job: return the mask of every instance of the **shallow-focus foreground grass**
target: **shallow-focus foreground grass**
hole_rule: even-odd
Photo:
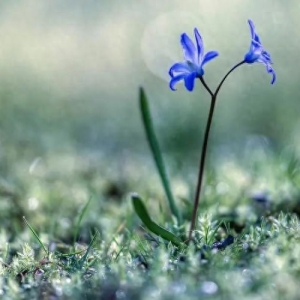
[[[220,156],[211,165],[204,189],[204,197],[194,242],[187,249],[180,249],[150,234],[142,226],[131,205],[129,192],[138,191],[158,223],[174,233],[178,232],[165,206],[165,198],[150,158],[124,156],[121,167],[113,157],[106,156],[105,161],[99,154],[89,155],[74,152],[46,154],[28,164],[27,154],[17,157],[12,148],[5,155],[6,160],[1,160],[1,231],[0,235],[1,275],[0,291],[2,299],[197,299],[297,299],[300,266],[298,258],[300,253],[299,192],[300,176],[298,158],[288,149],[276,153],[257,138],[255,148],[241,147],[238,155]],[[174,167],[171,183],[183,215],[191,215],[191,205],[188,199],[193,190],[188,178],[188,169],[183,173]],[[234,236],[234,243],[222,250],[212,246],[215,242],[224,240],[229,235]],[[183,225],[188,231],[188,222]],[[36,238],[31,229],[36,233],[40,241]],[[24,215],[29,226],[23,220]],[[119,167],[119,172],[112,171]]]

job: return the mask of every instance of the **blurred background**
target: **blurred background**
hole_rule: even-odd
[[[209,106],[209,96],[198,82],[193,93],[188,93],[180,83],[175,93],[168,88],[168,70],[173,63],[182,60],[182,50],[179,41],[182,32],[192,35],[195,26],[203,36],[206,50],[217,50],[221,54],[218,58],[206,66],[206,82],[214,89],[223,76],[233,65],[242,60],[250,45],[249,18],[253,20],[264,46],[271,54],[278,79],[274,86],[270,85],[271,77],[260,64],[242,66],[232,74],[219,94],[210,143],[210,159],[220,156],[229,157],[240,154],[241,149],[245,149],[243,159],[256,147],[263,144],[279,152],[285,148],[299,149],[300,70],[298,60],[300,45],[300,2],[296,0],[285,1],[275,0],[256,1],[250,0],[237,0],[225,1],[211,0],[119,1],[71,0],[61,1],[30,0],[26,1],[0,1],[0,160],[2,184],[9,190],[9,184],[36,172],[36,177],[55,168],[52,175],[65,174],[65,181],[78,167],[81,171],[88,165],[96,168],[99,176],[106,176],[110,173],[125,178],[130,171],[138,181],[143,168],[154,169],[141,122],[138,106],[138,88],[143,85],[148,95],[154,123],[170,172],[177,174],[186,167],[192,167],[191,178],[195,179],[203,133]],[[26,193],[30,205],[37,205],[34,200],[39,194],[39,184]],[[80,192],[75,188],[74,197],[80,197]]]

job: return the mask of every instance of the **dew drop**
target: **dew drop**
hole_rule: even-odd
[[[202,283],[202,289],[203,293],[210,295],[214,294],[218,291],[218,287],[216,283],[212,281],[206,281]]]

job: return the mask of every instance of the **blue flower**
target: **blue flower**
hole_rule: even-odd
[[[203,41],[201,36],[195,27],[194,31],[196,42],[196,46],[186,33],[181,34],[181,43],[183,50],[184,54],[185,62],[176,63],[170,68],[169,73],[171,77],[170,83],[169,85],[172,90],[175,90],[175,86],[178,81],[183,80],[188,91],[192,91],[194,87],[194,80],[204,75],[203,66],[208,62],[218,56],[218,52],[214,51],[210,51],[204,55],[204,50]]]
[[[270,55],[263,47],[260,41],[259,37],[255,31],[255,28],[254,24],[251,20],[248,20],[250,27],[252,42],[251,40],[250,48],[247,54],[245,55],[244,60],[246,63],[251,64],[256,62],[264,64],[266,67],[267,72],[272,74],[272,79],[271,84],[273,84],[274,83],[276,79],[276,75],[274,70],[271,65],[272,65],[272,61]]]

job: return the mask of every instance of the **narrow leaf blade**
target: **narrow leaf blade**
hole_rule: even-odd
[[[79,229],[84,216],[85,215],[90,204],[92,199],[92,197],[90,197],[86,204],[84,206],[81,210],[77,220],[74,232],[73,243],[75,249],[75,244],[78,238],[79,233]]]
[[[140,107],[142,119],[146,134],[148,143],[150,147],[157,169],[162,182],[165,193],[169,203],[170,209],[172,213],[177,219],[178,223],[181,224],[182,220],[181,214],[177,207],[171,190],[169,181],[163,159],[161,153],[156,135],[154,129],[148,103],[147,97],[143,88],[141,86],[139,96]]]
[[[132,201],[135,211],[141,220],[148,230],[168,241],[173,243],[175,245],[181,247],[185,246],[184,245],[179,238],[172,233],[153,222],[148,213],[146,208],[141,199],[137,194],[133,194],[131,197]]]
[[[26,219],[24,215],[23,218],[23,219],[26,224],[30,230],[37,240],[38,242],[41,246],[47,255],[48,257],[49,253],[49,252],[42,241],[41,240],[37,233],[36,232]]]

